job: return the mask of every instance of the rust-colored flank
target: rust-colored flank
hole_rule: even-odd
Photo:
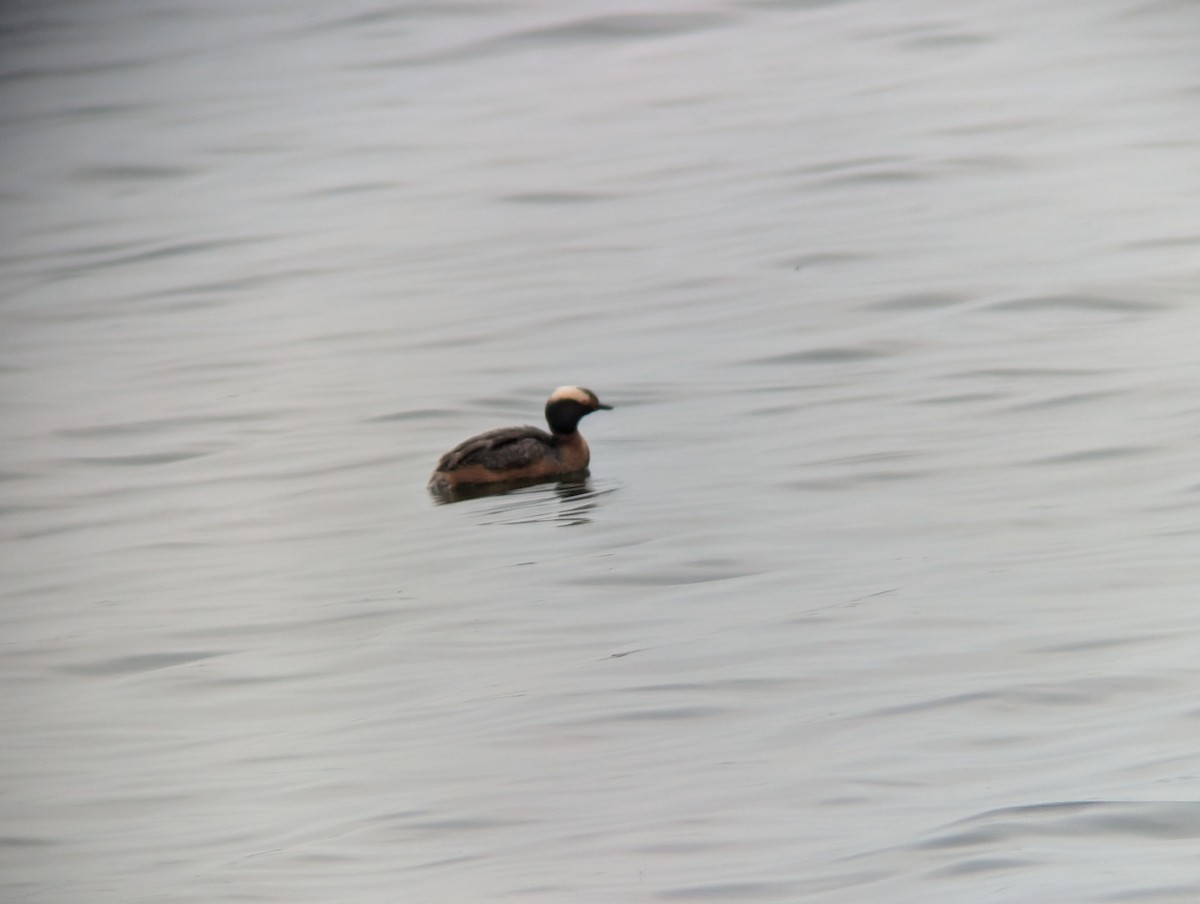
[[[546,402],[545,413],[550,432],[531,426],[501,428],[485,432],[464,441],[441,457],[429,481],[430,490],[443,494],[458,488],[513,482],[525,483],[586,472],[590,459],[589,446],[577,429],[579,419],[597,410],[610,410],[611,406],[602,404],[592,391],[576,386],[564,386],[555,390]]]

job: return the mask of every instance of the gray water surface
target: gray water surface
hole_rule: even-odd
[[[946,2],[489,3],[54,1],[0,10],[0,533],[0,899],[15,902],[771,901],[1195,901],[1200,894],[1200,401],[1200,118],[1199,7],[1186,1]],[[546,394],[564,382],[586,385],[616,407],[583,422],[594,455],[590,480],[437,506],[423,487],[437,456],[474,431],[537,420]]]

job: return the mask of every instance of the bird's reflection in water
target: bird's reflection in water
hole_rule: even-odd
[[[430,488],[430,493],[438,504],[448,504],[488,497],[505,497],[505,503],[482,511],[488,518],[484,523],[500,523],[513,524],[552,521],[561,521],[564,526],[590,523],[589,513],[598,506],[598,498],[612,490],[596,490],[587,471],[551,479],[532,479],[448,488]]]

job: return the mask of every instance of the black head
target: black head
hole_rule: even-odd
[[[602,404],[594,393],[587,389],[573,386],[564,386],[555,390],[547,401],[545,408],[545,415],[552,432],[558,434],[569,434],[575,432],[579,420],[584,416],[596,410],[611,410],[611,406]]]

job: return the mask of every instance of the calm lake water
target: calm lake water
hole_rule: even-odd
[[[47,0],[5,4],[0,13],[0,423],[0,900],[29,904],[93,902],[1191,902],[1200,898],[1200,6],[1186,0],[634,3]],[[438,506],[424,489],[436,457],[474,431],[539,420],[545,395],[564,382],[588,386],[616,408],[583,422],[594,455],[590,481]]]

